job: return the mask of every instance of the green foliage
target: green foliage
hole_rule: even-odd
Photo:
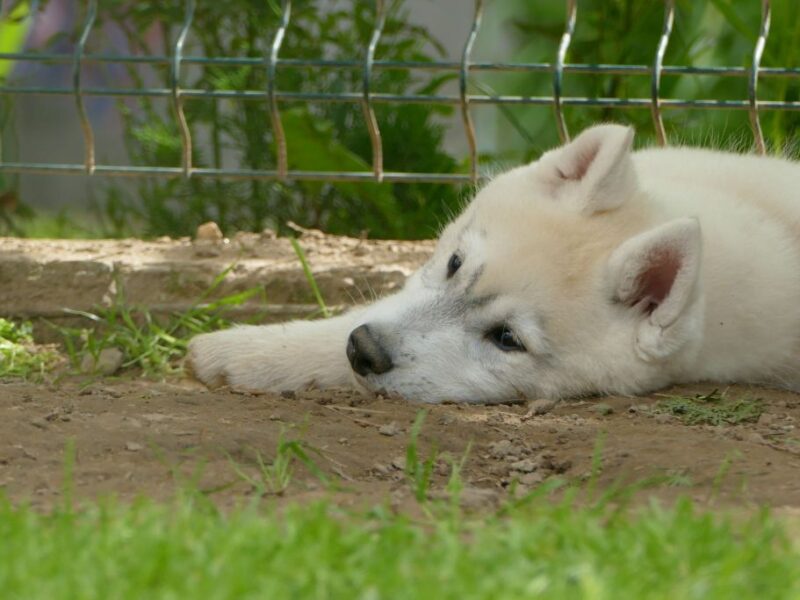
[[[123,292],[119,290],[111,306],[98,308],[93,312],[68,310],[69,313],[84,317],[92,323],[89,328],[76,328],[58,327],[67,353],[74,368],[78,368],[87,354],[96,359],[105,348],[116,348],[123,352],[125,359],[122,368],[139,368],[149,375],[159,375],[180,372],[177,360],[184,356],[190,338],[195,335],[228,327],[232,324],[225,317],[225,311],[231,307],[238,306],[263,291],[259,286],[209,302],[204,301],[220,286],[232,267],[231,266],[215,278],[214,282],[187,311],[159,319],[147,308],[127,305]]]
[[[57,354],[49,348],[36,346],[33,340],[31,322],[16,323],[0,317],[0,379],[9,377],[26,378],[42,377],[58,360]]]
[[[296,462],[300,463],[325,486],[331,485],[328,477],[311,457],[311,452],[319,452],[300,440],[284,440],[283,431],[279,439],[274,459],[269,462],[265,461],[260,452],[256,451],[256,460],[258,468],[256,476],[251,475],[229,456],[229,459],[237,475],[248,484],[259,497],[269,495],[282,495],[290,485]]]
[[[444,520],[434,516],[416,520],[379,508],[366,512],[343,509],[329,501],[271,508],[272,502],[221,511],[189,494],[169,504],[144,499],[129,505],[108,501],[76,508],[59,507],[49,512],[0,501],[0,588],[8,598],[155,598],[381,598],[408,599],[585,598],[788,599],[800,596],[800,552],[790,541],[790,528],[778,518],[760,510],[749,515],[704,512],[685,499],[666,509],[653,505],[634,511],[617,511],[612,503],[584,505],[571,501],[555,502],[547,497],[508,509],[503,516],[459,514]]]
[[[417,501],[421,503],[426,501],[438,452],[435,449],[429,453],[428,457],[424,459],[420,456],[418,441],[427,413],[422,409],[417,415],[411,429],[409,442],[406,451],[406,458],[405,473],[412,486]],[[454,479],[454,485],[458,488],[458,480]]]
[[[664,64],[672,65],[749,67],[760,24],[761,3],[735,0],[676,0],[675,20]],[[663,24],[664,3],[650,0],[589,0],[579,3],[576,31],[566,59],[571,63],[652,65]],[[512,60],[531,62],[553,62],[565,26],[565,3],[516,1],[496,9],[503,11],[504,31],[511,30],[515,53]],[[687,143],[742,150],[752,148],[753,142],[747,110],[699,110],[667,109],[662,112],[668,136],[673,143]],[[500,112],[498,139],[510,158],[532,159],[559,142],[551,106],[507,109]],[[773,0],[771,29],[761,66],[797,66],[800,59],[800,22],[796,15],[796,0]],[[747,100],[747,78],[741,77],[662,75],[662,98]],[[593,75],[568,72],[564,76],[564,95],[580,97],[650,97],[650,75]],[[654,130],[649,107],[633,109],[567,107],[563,110],[571,133],[600,121],[626,122],[637,126],[639,144],[654,143]],[[773,151],[793,153],[798,141],[796,136],[800,115],[795,111],[761,111],[761,123]],[[552,94],[552,73],[483,76],[481,82],[503,92],[534,96]],[[796,102],[800,96],[800,79],[785,77],[760,77],[759,99]]]
[[[295,237],[290,239],[293,248],[302,266],[305,276],[319,307],[321,315],[325,318],[330,318],[331,312],[327,306],[322,296],[302,247]]]
[[[688,425],[706,424],[711,425],[723,425],[757,421],[760,415],[764,412],[765,408],[761,400],[749,396],[733,399],[727,397],[725,393],[715,390],[708,394],[698,394],[693,397],[677,396],[672,396],[658,403],[655,408],[656,412],[674,415]]]
[[[133,219],[143,226],[145,235],[187,235],[203,222],[214,219],[225,231],[273,228],[283,231],[287,220],[337,233],[357,234],[365,230],[375,237],[429,237],[457,201],[457,189],[444,185],[406,185],[303,182],[217,181],[196,178],[190,180],[146,181],[137,190],[137,199],[125,197],[118,189],[110,188],[103,207],[108,221],[119,226]],[[325,102],[299,105],[280,103],[282,122],[286,134],[290,169],[370,172],[372,157],[370,138],[358,102]],[[185,109],[194,139],[193,165],[221,168],[230,161],[249,169],[276,169],[276,155],[266,96],[248,100],[186,99]],[[362,58],[374,24],[374,4],[352,0],[321,10],[322,1],[294,2],[290,27],[281,50],[281,58],[348,60]],[[199,2],[185,51],[185,55],[266,57],[280,18],[276,3],[235,0],[225,3]],[[442,150],[443,128],[437,117],[451,113],[451,106],[395,104],[375,107],[382,135],[385,170],[454,173],[457,162]],[[174,116],[161,100],[141,97],[136,106],[121,102],[127,146],[134,163],[143,165],[179,166],[181,145]],[[99,20],[119,25],[131,49],[142,54],[158,53],[144,33],[165,22],[164,43],[183,20],[183,2],[175,0],[154,4],[118,0],[101,3]],[[424,27],[409,24],[401,0],[391,4],[377,56],[382,59],[428,61],[443,54],[440,45]],[[280,68],[277,75],[277,89],[289,92],[341,93],[361,90],[362,69]],[[209,65],[186,70],[183,87],[212,90],[267,90],[267,71],[263,63],[257,66]],[[404,70],[382,70],[374,72],[373,90],[384,93],[433,93],[448,79],[419,77]],[[158,69],[148,75],[168,86],[168,70]],[[128,70],[136,86],[147,79],[137,67]]]

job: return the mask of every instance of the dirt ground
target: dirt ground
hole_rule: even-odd
[[[191,381],[154,382],[129,376],[86,384],[76,380],[51,385],[0,381],[0,492],[47,508],[62,499],[65,449],[72,438],[77,456],[73,481],[78,498],[115,495],[127,500],[142,495],[166,499],[198,472],[196,485],[226,504],[251,496],[254,489],[236,471],[257,475],[259,457],[271,462],[281,439],[303,441],[315,462],[333,483],[341,502],[363,505],[387,500],[396,505],[414,502],[403,463],[411,426],[421,406],[400,401],[345,392],[310,392],[293,395],[243,395],[228,391],[211,392]],[[527,418],[528,406],[431,406],[420,438],[425,456],[435,446],[439,454],[430,493],[440,496],[449,476],[450,462],[468,454],[463,471],[465,503],[478,507],[498,505],[513,487],[519,493],[556,477],[579,483],[589,476],[597,440],[603,440],[600,487],[662,475],[667,481],[642,493],[667,500],[686,492],[700,502],[800,508],[800,395],[757,388],[733,387],[728,395],[752,394],[763,399],[766,411],[756,422],[731,426],[686,426],[676,417],[652,412],[662,397],[636,398],[617,397],[565,402]],[[192,305],[223,269],[232,269],[217,295],[235,293],[256,285],[263,286],[274,319],[303,314],[313,300],[300,265],[288,241],[268,232],[212,241],[170,240],[22,240],[0,237],[0,315],[54,321],[66,318],[63,308],[89,310],[125,290],[126,302],[168,312]],[[431,253],[431,242],[380,242],[331,236],[307,230],[300,239],[328,304],[342,305],[396,288]],[[319,477],[298,464],[283,498],[301,499],[328,493]],[[689,396],[714,390],[710,385],[670,390]]]
[[[278,395],[245,395],[228,391],[211,392],[190,381],[160,382],[129,379],[97,382],[87,386],[74,381],[52,386],[10,382],[0,383],[0,489],[11,498],[47,508],[61,501],[66,442],[73,438],[76,450],[74,486],[79,499],[114,495],[126,500],[142,495],[165,499],[197,474],[197,486],[225,504],[239,501],[255,493],[232,465],[255,477],[258,472],[257,454],[270,462],[281,439],[303,441],[315,463],[334,482],[340,501],[358,506],[388,499],[393,506],[412,502],[413,491],[403,470],[411,426],[421,405],[338,390]],[[686,493],[701,503],[800,507],[800,395],[757,388],[729,388],[729,396],[752,394],[763,399],[767,411],[754,423],[726,426],[687,426],[674,416],[653,413],[652,408],[662,397],[637,398],[617,397],[564,402],[526,418],[527,405],[471,406],[431,405],[419,440],[424,457],[435,446],[439,456],[434,469],[431,495],[441,495],[449,475],[451,458],[459,459],[471,446],[463,469],[464,503],[477,508],[497,506],[517,480],[517,494],[556,476],[578,482],[588,477],[597,440],[603,438],[600,489],[618,481],[633,482],[655,475],[666,476],[667,481],[642,493],[667,500]],[[282,498],[300,500],[320,497],[324,486],[319,477],[298,465]],[[708,393],[710,385],[670,389],[681,394]]]

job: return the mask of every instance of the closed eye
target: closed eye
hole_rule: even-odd
[[[505,352],[525,352],[527,350],[516,334],[505,324],[499,324],[488,330],[485,335],[486,339],[490,341],[499,349]]]

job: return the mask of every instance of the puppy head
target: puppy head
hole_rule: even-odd
[[[503,174],[484,186],[464,213],[446,228],[430,261],[409,280],[402,292],[367,309],[362,318],[364,359],[357,378],[367,386],[424,401],[502,402],[521,398],[574,396],[602,392],[635,392],[665,384],[672,364],[683,360],[699,343],[702,307],[699,273],[701,242],[699,224],[691,218],[661,223],[640,187],[631,155],[632,129],[605,124],[585,131],[569,144],[543,155],[539,161]],[[380,368],[370,369],[369,351],[381,356]]]

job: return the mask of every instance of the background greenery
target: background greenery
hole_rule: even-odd
[[[22,220],[0,201],[0,231],[58,236],[191,235],[199,223],[215,219],[226,233],[269,227],[284,231],[288,220],[336,233],[403,238],[430,238],[470,191],[449,185],[236,181],[143,180],[132,194],[111,179],[95,206],[94,218],[82,225],[74,216]],[[667,65],[749,65],[760,22],[760,3],[756,0],[678,0],[675,23],[665,61]],[[187,99],[186,111],[194,139],[194,166],[275,169],[274,141],[265,99],[244,101]],[[281,103],[291,169],[370,171],[371,144],[360,107],[355,103]],[[650,0],[581,0],[575,37],[566,59],[575,63],[651,64],[663,21],[663,3]],[[465,153],[452,157],[445,148],[446,123],[461,125],[451,106],[414,104],[378,104],[376,111],[382,135],[386,170],[447,173],[466,172]],[[497,0],[487,3],[485,20],[473,58],[477,60],[552,62],[564,27],[565,7],[562,1]],[[361,59],[374,24],[374,2],[297,0],[281,54],[283,58]],[[280,18],[279,0],[230,0],[224,3],[199,2],[185,54],[265,57]],[[473,107],[485,167],[530,160],[559,142],[552,107]],[[100,3],[100,14],[89,43],[101,44],[108,31],[121,31],[131,51],[142,55],[168,52],[185,15],[183,0],[148,3],[111,0]],[[133,164],[168,166],[180,165],[180,138],[168,100],[141,98],[118,103],[125,125],[125,143]],[[747,110],[666,110],[664,116],[670,140],[746,150],[753,146]],[[391,0],[384,34],[377,50],[378,59],[425,61],[447,59],[442,45],[426,27],[409,23],[409,10],[403,0]],[[773,0],[772,28],[762,66],[798,66],[800,24],[795,0]],[[305,92],[358,92],[361,88],[361,69],[281,69],[278,74],[278,90]],[[650,76],[568,74],[564,77],[564,94],[574,96],[650,97]],[[746,99],[746,77],[663,76],[662,85],[664,98]],[[266,70],[263,66],[186,67],[182,85],[193,88],[267,90]],[[479,73],[471,75],[472,90],[478,93],[549,95],[552,89],[551,73]],[[439,94],[456,75],[380,69],[374,73],[374,91],[395,94]],[[564,112],[572,133],[598,121],[618,120],[637,126],[640,145],[655,140],[649,109],[588,109],[567,107]],[[762,111],[762,122],[771,152],[793,152],[800,112]],[[760,99],[799,100],[800,78],[760,78]],[[132,66],[127,75],[134,85],[168,86],[168,69]]]

